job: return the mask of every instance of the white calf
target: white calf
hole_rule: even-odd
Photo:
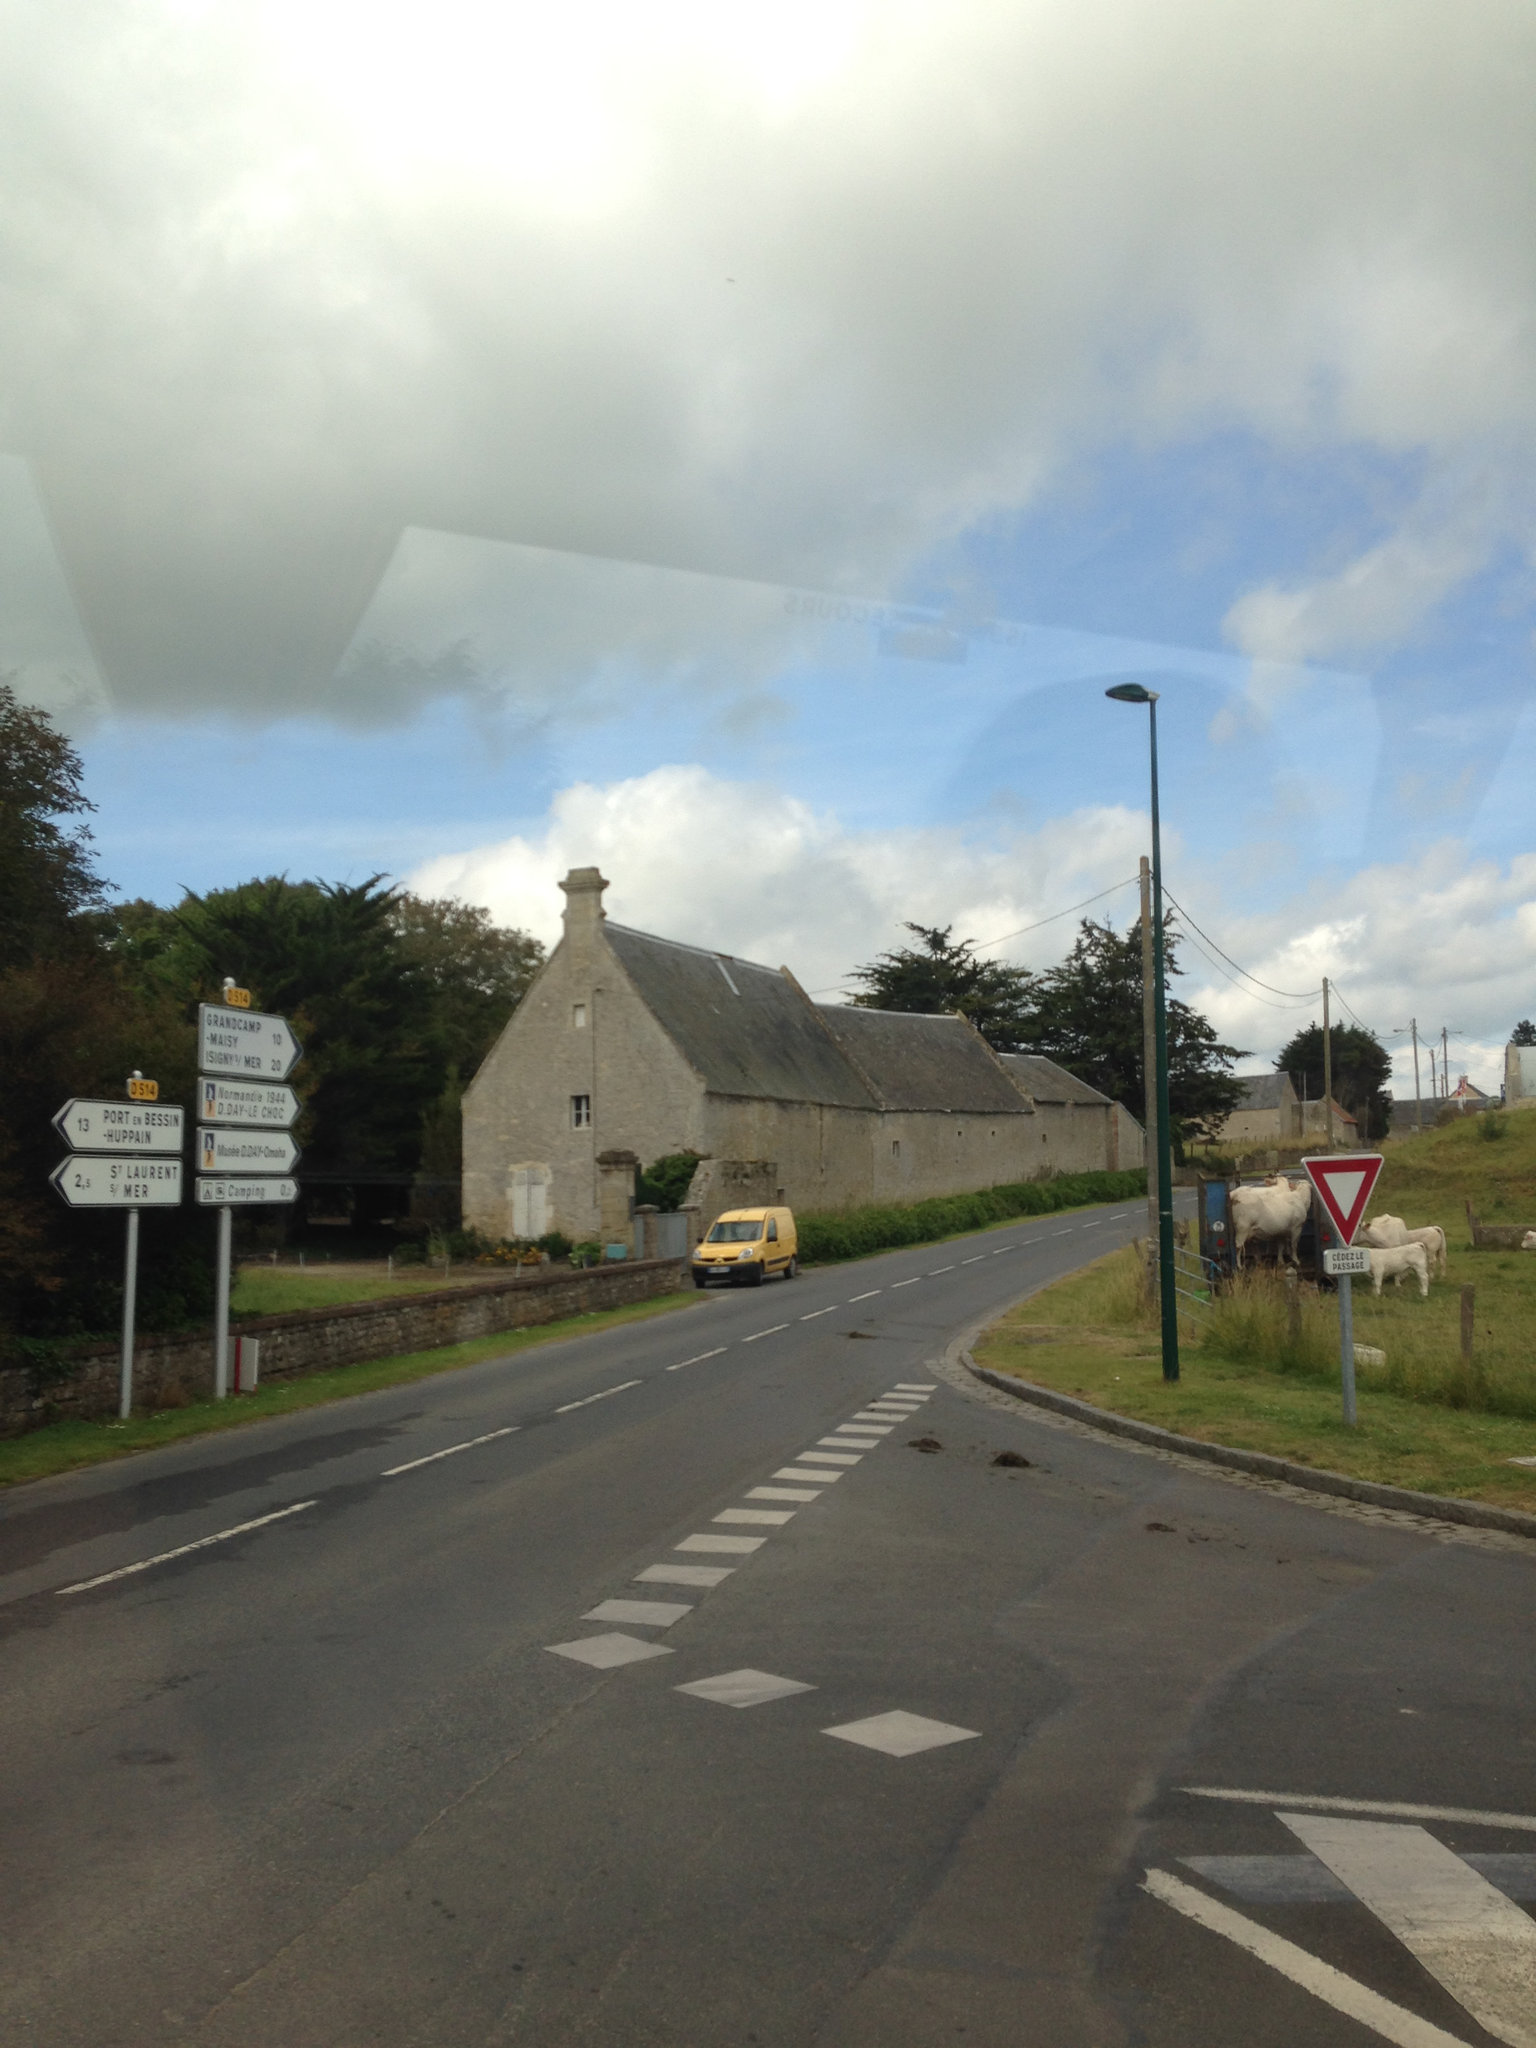
[[[1416,1242],[1424,1246],[1432,1268],[1441,1278],[1447,1271],[1447,1243],[1445,1233],[1440,1226],[1433,1225],[1409,1228],[1401,1218],[1383,1213],[1361,1226],[1356,1235],[1356,1243],[1365,1246],[1386,1249]]]
[[[1422,1244],[1409,1244],[1385,1248],[1373,1248],[1369,1250],[1374,1296],[1380,1296],[1384,1279],[1391,1278],[1400,1287],[1403,1275],[1411,1272],[1417,1276],[1421,1298],[1427,1296],[1429,1288],[1427,1252]]]
[[[1439,1277],[1444,1278],[1447,1271],[1447,1245],[1446,1234],[1440,1226],[1430,1225],[1411,1229],[1408,1234],[1408,1242],[1421,1244],[1425,1249],[1431,1268]]]

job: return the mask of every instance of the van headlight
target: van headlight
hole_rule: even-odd
[[[749,1245],[743,1248],[737,1255],[738,1261],[748,1261],[755,1257],[755,1247]]]

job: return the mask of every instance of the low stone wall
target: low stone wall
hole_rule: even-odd
[[[504,1277],[425,1293],[238,1321],[231,1334],[261,1339],[261,1381],[267,1383],[373,1359],[418,1352],[655,1298],[687,1285],[686,1259],[618,1262],[589,1270],[548,1269],[527,1278]],[[0,1370],[0,1436],[14,1436],[64,1418],[101,1419],[116,1415],[120,1350],[115,1344],[84,1346],[71,1360],[67,1377],[42,1379],[29,1369]],[[213,1392],[212,1336],[205,1331],[194,1335],[143,1336],[136,1347],[135,1408],[179,1407]]]

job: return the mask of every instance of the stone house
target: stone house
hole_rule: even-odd
[[[1239,1078],[1244,1090],[1243,1098],[1221,1126],[1212,1142],[1241,1151],[1315,1139],[1326,1142],[1325,1103],[1320,1099],[1301,1100],[1289,1073],[1283,1071]],[[1332,1105],[1334,1144],[1353,1143],[1357,1134],[1357,1120],[1335,1100]]]
[[[466,1223],[492,1236],[534,1237],[557,1228],[576,1239],[629,1240],[636,1168],[664,1155],[691,1150],[702,1156],[687,1203],[700,1229],[727,1207],[767,1201],[813,1211],[952,1193],[1069,1170],[1142,1163],[1140,1127],[1100,1096],[1082,1103],[1061,1087],[1045,1109],[963,1017],[888,1013],[812,1002],[789,972],[632,930],[608,920],[600,899],[608,884],[594,867],[568,873],[563,934],[464,1095],[463,1206]]]

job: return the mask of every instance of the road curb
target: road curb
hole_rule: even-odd
[[[977,1365],[968,1348],[957,1354],[971,1374],[987,1384],[1022,1401],[1068,1417],[1103,1434],[1124,1438],[1248,1474],[1279,1480],[1296,1487],[1458,1525],[1496,1530],[1536,1540],[1536,1515],[1452,1497],[1443,1497],[1380,1483],[1354,1479],[1265,1454],[1210,1443],[1112,1413],[1095,1405]]]

